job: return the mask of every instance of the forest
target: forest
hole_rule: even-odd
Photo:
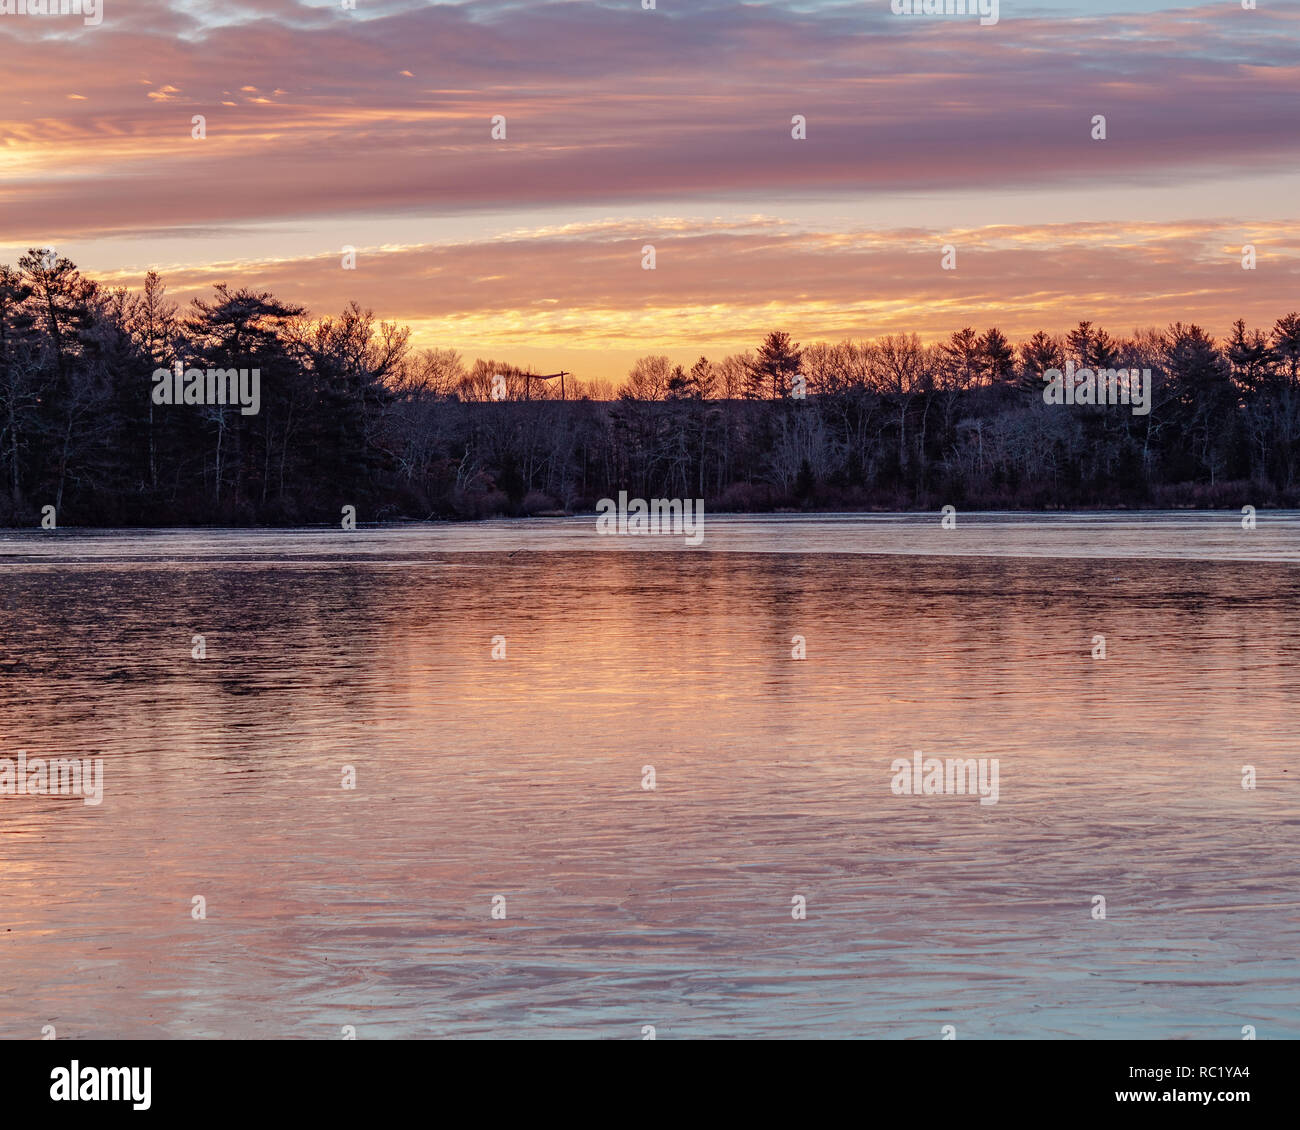
[[[59,526],[282,525],[338,522],[343,506],[354,506],[359,522],[476,518],[588,511],[623,489],[634,497],[701,498],[710,511],[1005,509],[1294,507],[1300,504],[1300,313],[1281,314],[1272,326],[1249,327],[1239,319],[1223,341],[1183,322],[1118,336],[1086,320],[1061,335],[1043,330],[1014,344],[1000,329],[959,328],[937,343],[902,332],[867,340],[797,343],[787,331],[773,330],[746,352],[680,366],[660,354],[639,358],[620,387],[569,378],[564,390],[497,359],[466,360],[452,347],[415,349],[408,330],[352,303],[338,315],[316,316],[271,294],[222,284],[181,308],[152,271],[139,291],[103,286],[48,249],[33,248],[13,266],[0,266],[0,524],[37,527],[45,507],[54,506]],[[1117,406],[1044,403],[1044,374],[1069,362],[1079,369],[1151,369],[1151,407],[1145,416]],[[237,405],[156,405],[153,373],[183,367],[258,370],[260,408],[248,415]]]

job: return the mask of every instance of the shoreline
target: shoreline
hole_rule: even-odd
[[[957,506],[957,514],[965,517],[1003,515],[1018,517],[1080,515],[1204,514],[1240,516],[1244,509],[1228,506],[1173,505],[1117,506],[1068,506],[1033,508]],[[68,523],[43,531],[38,523],[31,525],[0,524],[0,533],[36,530],[49,534],[64,531],[98,531],[121,532],[153,530],[236,531],[267,530],[339,530],[339,523],[305,521],[277,523],[192,523],[92,525]],[[379,530],[418,527],[471,527],[503,522],[511,523],[588,518],[595,522],[600,515],[594,508],[519,514],[500,513],[475,517],[394,518],[356,521],[355,529]],[[932,516],[937,522],[942,516],[941,507],[905,509],[889,507],[832,509],[810,508],[777,508],[757,510],[711,509],[705,503],[705,513],[711,518],[801,517],[806,518],[893,517],[914,518]],[[1242,503],[1260,514],[1284,514],[1300,512],[1300,506],[1257,506],[1252,503]]]

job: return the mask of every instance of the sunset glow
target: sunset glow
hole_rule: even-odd
[[[323,315],[353,299],[413,328],[413,342],[614,380],[650,348],[684,362],[750,347],[774,326],[806,341],[914,330],[930,341],[968,323],[1021,337],[1041,328],[1059,332],[1084,315],[1121,333],[1191,317],[1221,335],[1237,317],[1269,325],[1294,291],[1300,242],[1294,124],[1300,10],[1276,5],[1250,12],[1222,3],[1068,17],[1061,5],[1004,6],[999,24],[893,18],[886,3],[699,3],[644,12],[637,3],[364,4],[366,12],[284,1],[230,4],[198,16],[198,5],[143,0],[112,9],[95,28],[67,19],[0,19],[0,57],[11,91],[0,136],[0,260],[13,261],[31,245],[52,245],[98,279],[135,288],[153,267],[182,301],[222,281],[270,289]],[[938,269],[944,244],[960,249],[957,271]],[[1240,270],[1244,244],[1258,246],[1258,270]],[[1089,135],[1094,113],[1109,121],[1104,144]],[[806,117],[807,141],[791,140],[793,115]],[[641,270],[642,245],[656,247],[656,271]],[[357,248],[357,270],[342,270],[343,247]],[[491,138],[493,116],[507,119],[506,139]],[[206,137],[192,137],[193,115],[204,115]]]

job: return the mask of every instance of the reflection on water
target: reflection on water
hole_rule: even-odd
[[[51,1022],[61,1037],[337,1036],[350,1023],[360,1036],[611,1036],[779,1036],[940,1037],[1064,1037],[1219,1038],[1300,1036],[1300,798],[1295,721],[1300,655],[1300,521],[1283,516],[1253,544],[1231,515],[967,523],[961,556],[931,542],[933,519],[709,519],[702,548],[670,553],[607,553],[632,539],[595,539],[583,521],[334,533],[328,531],[6,535],[0,543],[0,757],[103,757],[104,804],[65,797],[0,796],[0,1036],[34,1038]],[[890,763],[913,754],[1000,759],[1000,801],[892,795]],[[807,921],[791,919],[793,896],[807,898]],[[1258,789],[1242,789],[1242,766],[1255,766]],[[492,636],[506,637],[506,659],[492,660]],[[807,660],[791,659],[793,636],[806,639]],[[506,920],[490,917],[494,895],[506,897]],[[1106,896],[1106,920],[1092,919],[1093,896]],[[357,789],[339,787],[346,765],[357,769]],[[193,896],[206,899],[207,920],[191,918]],[[1092,659],[1095,635],[1106,636],[1107,659]]]

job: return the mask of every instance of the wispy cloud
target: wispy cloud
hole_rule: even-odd
[[[279,0],[211,6],[142,0],[109,10],[102,26],[54,34],[25,20],[0,21],[0,59],[10,90],[1,135],[0,244],[74,243],[93,261],[97,245],[129,236],[148,260],[175,259],[173,233],[184,240],[188,276],[199,277],[222,250],[191,239],[193,232],[237,234],[256,225],[322,231],[321,247],[336,247],[339,223],[383,227],[378,243],[422,248],[381,257],[393,277],[315,275],[298,244],[270,248],[288,262],[276,284],[335,305],[349,285],[363,285],[381,313],[424,320],[529,311],[529,294],[606,312],[600,326],[637,325],[646,309],[687,311],[665,333],[705,334],[714,310],[814,309],[818,326],[858,326],[909,302],[953,318],[978,306],[1029,315],[1101,298],[1094,271],[1125,273],[1140,291],[1114,308],[1160,320],[1182,302],[1220,322],[1252,296],[1253,280],[1205,265],[1206,232],[1258,229],[1269,214],[1250,185],[1295,168],[1300,8],[1222,4],[1082,16],[1069,7],[1004,8],[1000,24],[891,18],[888,4],[739,3],[710,0],[644,12],[637,3],[366,4],[366,13]],[[741,215],[761,210],[801,234],[703,233],[660,225],[655,240],[673,245],[653,274],[615,267],[647,230],[616,232],[618,214],[687,215],[708,202]],[[945,209],[917,225],[926,237],[966,229],[962,271],[944,282],[927,276],[915,239],[863,230],[870,210],[941,189]],[[428,218],[497,216],[489,232],[462,247],[425,248]],[[1170,218],[1194,225],[1151,241],[1131,220],[1131,199],[1166,191]],[[1035,222],[988,232],[996,199],[1033,189]],[[1216,215],[1181,213],[1181,193],[1212,182],[1225,185]],[[1073,228],[1080,193],[1108,193],[1105,223]],[[615,217],[597,241],[568,227],[596,207]],[[792,115],[807,117],[807,141],[791,140]],[[1093,115],[1107,116],[1107,141],[1091,139]],[[403,262],[424,262],[423,287],[405,275]],[[492,116],[506,116],[507,139],[491,139]],[[193,115],[204,115],[207,138],[191,137]]]

